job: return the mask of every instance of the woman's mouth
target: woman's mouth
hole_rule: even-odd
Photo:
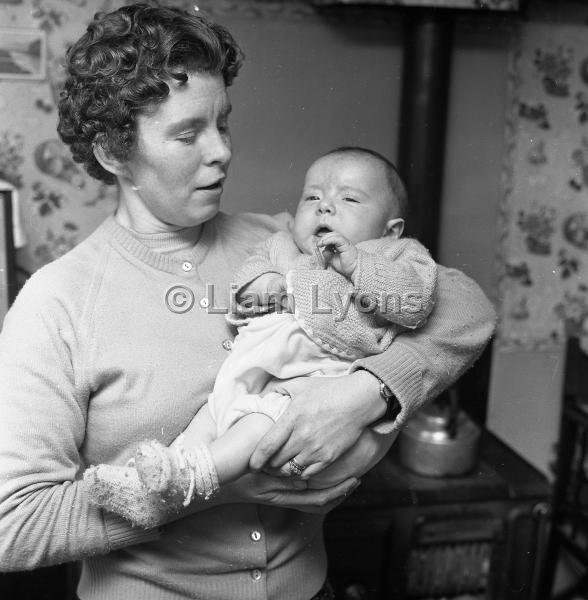
[[[217,191],[222,189],[223,185],[223,179],[220,179],[206,186],[200,186],[196,189],[203,191]]]

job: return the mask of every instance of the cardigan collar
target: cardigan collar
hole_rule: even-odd
[[[188,243],[191,232],[187,229],[151,236],[136,233],[124,227],[111,215],[103,222],[103,227],[113,240],[138,259],[154,268],[171,273],[177,273],[182,270],[182,266],[187,260],[196,266],[202,262],[214,241],[216,234],[216,228],[214,224],[216,217],[202,224],[200,235],[192,244]],[[170,254],[165,252],[165,248],[178,250]],[[192,238],[196,237],[192,231]],[[145,239],[147,237],[152,240]]]

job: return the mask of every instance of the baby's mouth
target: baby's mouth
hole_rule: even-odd
[[[323,225],[320,225],[315,231],[314,236],[319,237],[319,238],[327,234],[332,232],[332,229],[327,226]]]

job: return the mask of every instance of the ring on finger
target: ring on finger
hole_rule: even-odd
[[[297,462],[295,459],[291,459],[289,462],[290,475],[293,476],[300,476],[306,468],[306,467]]]

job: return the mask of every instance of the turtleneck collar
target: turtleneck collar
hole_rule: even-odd
[[[198,241],[202,233],[203,225],[191,227],[171,232],[167,232],[148,234],[129,230],[132,235],[143,244],[155,252],[169,255],[192,250]]]
[[[141,234],[128,229],[120,224],[112,214],[103,224],[104,229],[108,232],[117,243],[140,260],[158,269],[173,273],[180,272],[183,261],[189,261],[196,265],[200,264],[208,252],[214,239],[216,228],[213,219],[195,228],[187,228],[173,232],[150,234]]]

